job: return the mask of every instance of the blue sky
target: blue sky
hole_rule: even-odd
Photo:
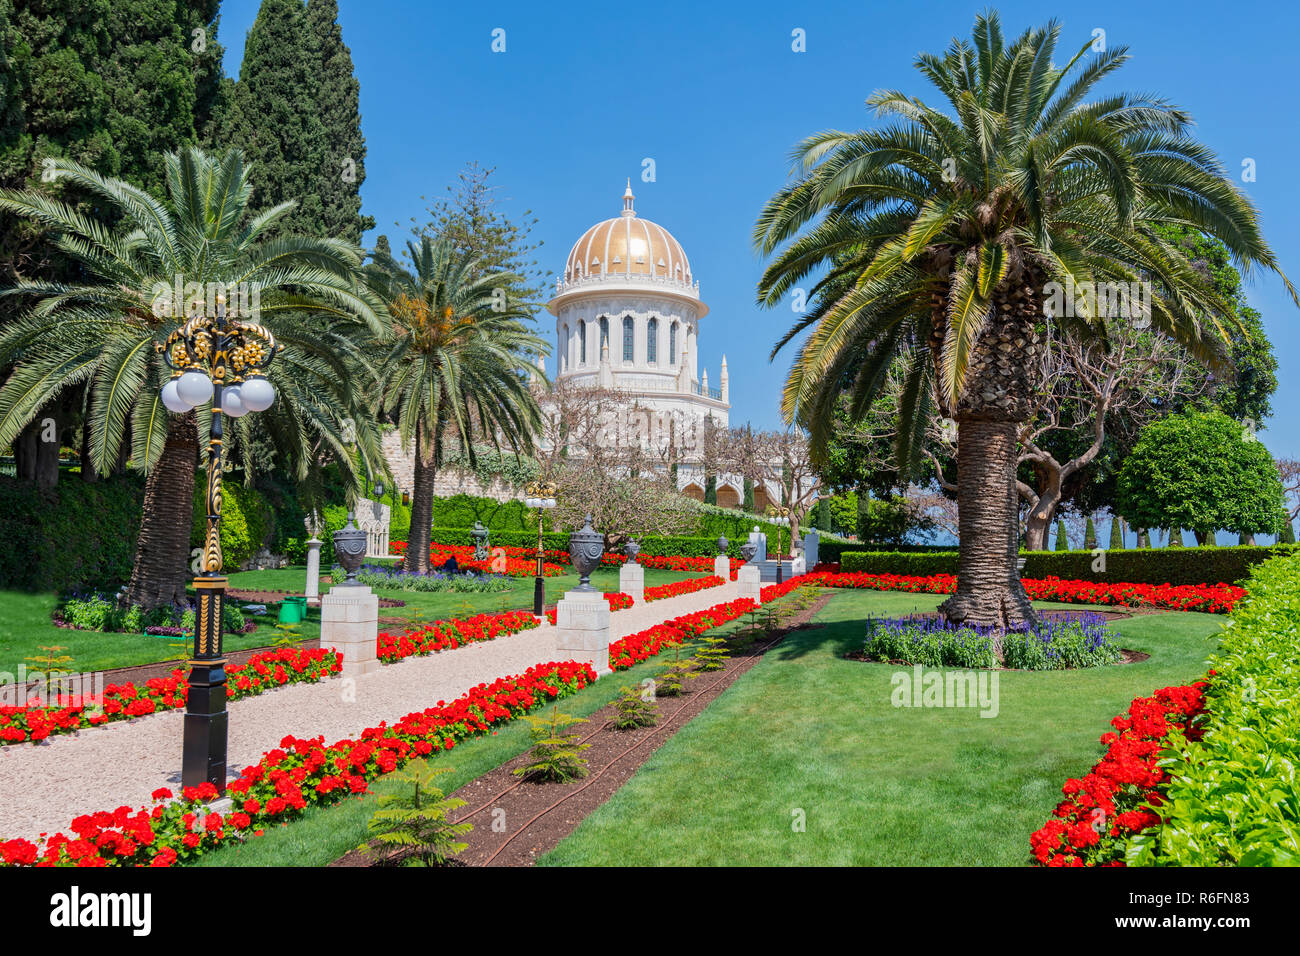
[[[939,99],[911,64],[919,51],[941,52],[953,35],[968,36],[979,4],[922,2],[822,3],[542,3],[453,4],[426,0],[340,0],[340,22],[355,63],[368,151],[363,206],[397,246],[413,215],[423,221],[425,201],[437,198],[471,159],[494,167],[507,213],[534,212],[541,264],[552,279],[573,242],[591,223],[616,215],[626,177],[632,177],[638,212],[668,228],[683,243],[711,313],[703,320],[699,356],[713,383],[724,352],[731,372],[732,422],[774,427],[788,353],[769,364],[769,347],[795,316],[787,309],[764,311],[753,304],[761,264],[750,246],[751,229],[762,204],[786,179],[790,146],[813,131],[872,125],[862,101],[875,89],[893,87],[935,102]],[[1295,98],[1294,40],[1300,28],[1300,7],[1279,4],[1228,9],[1219,3],[1141,4],[1129,1],[1066,5],[1020,2],[998,5],[1008,35],[1057,15],[1063,23],[1061,49],[1073,48],[1103,28],[1109,45],[1128,44],[1131,58],[1110,87],[1164,95],[1193,113],[1201,137],[1235,173],[1246,157],[1255,160],[1257,180],[1243,185],[1261,210],[1264,231],[1292,280],[1300,281],[1299,195],[1291,169],[1300,150],[1300,132],[1287,105]],[[1261,435],[1275,456],[1300,457],[1300,387],[1292,373],[1300,340],[1300,314],[1276,279],[1262,276],[1248,286],[1248,300],[1261,312],[1281,364],[1273,418]],[[257,12],[258,0],[224,0],[221,25],[228,74],[237,75],[245,36]],[[492,53],[492,31],[505,30],[506,52]],[[806,52],[791,51],[794,29],[806,31]],[[646,158],[654,160],[655,182],[640,180]],[[553,337],[553,320],[545,313],[538,319]]]

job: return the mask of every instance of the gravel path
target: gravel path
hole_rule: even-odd
[[[545,623],[540,628],[386,666],[351,683],[338,679],[277,689],[229,704],[229,765],[232,777],[289,734],[302,737],[324,736],[327,743],[359,734],[362,730],[457,697],[472,687],[556,659],[555,629]],[[29,838],[66,829],[72,819],[83,812],[149,805],[152,791],[164,786],[179,792],[183,711],[177,710],[49,738],[42,743],[0,746],[0,839]],[[622,610],[611,615],[612,641],[669,619],[738,598],[738,584],[729,584]]]

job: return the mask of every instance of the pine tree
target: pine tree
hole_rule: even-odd
[[[1062,520],[1058,520],[1055,544],[1055,550],[1059,552],[1069,550],[1069,545],[1065,522]]]
[[[278,233],[325,237],[323,226],[324,209],[320,193],[322,161],[327,152],[326,133],[319,102],[321,82],[318,44],[308,25],[303,0],[264,0],[247,38],[239,81],[235,84],[230,109],[224,119],[224,140],[228,145],[242,149],[250,162],[255,163],[258,187],[252,206],[259,211],[292,199],[298,203],[292,213],[280,220]]]
[[[1116,516],[1112,518],[1109,541],[1109,550],[1120,550],[1125,548],[1124,535],[1120,517]]]
[[[344,43],[338,20],[338,0],[307,0],[306,19],[319,66],[318,111],[324,125],[324,152],[320,158],[318,191],[322,204],[320,234],[360,244],[362,233],[375,226],[374,218],[361,215],[360,187],[365,178],[364,162],[366,151],[359,109],[359,82],[356,78],[349,48]]]
[[[538,221],[527,208],[515,219],[500,209],[499,186],[488,182],[496,168],[480,166],[472,161],[459,174],[457,187],[447,186],[449,196],[428,209],[429,221],[421,226],[412,216],[412,224],[418,236],[449,238],[457,249],[469,253],[479,260],[479,269],[484,272],[506,271],[520,276],[522,281],[509,291],[510,297],[530,301],[541,301],[545,296],[545,286],[536,255],[541,243],[530,240],[531,229]]]

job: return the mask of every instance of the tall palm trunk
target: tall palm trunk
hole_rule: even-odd
[[[958,454],[959,564],[957,591],[939,608],[952,621],[976,624],[1018,627],[1033,623],[1035,616],[1018,574],[1018,496],[1015,484],[1017,422],[965,420],[958,418]]]
[[[138,538],[132,574],[127,593],[127,603],[149,608],[180,603],[186,599],[186,578],[192,522],[195,479],[198,457],[197,418],[193,411],[184,415],[172,417],[162,453],[146,480],[142,522]]]
[[[436,469],[433,452],[432,443],[426,442],[423,436],[423,428],[417,424],[412,497],[411,524],[403,570],[423,574],[428,572],[430,567],[429,554]]]
[[[1035,330],[1039,309],[1033,283],[1021,279],[1000,288],[972,354],[964,386],[952,416],[958,425],[959,572],[956,592],[939,607],[950,621],[992,626],[1019,627],[1036,623],[1036,617],[1018,574],[1019,517],[1018,496],[1015,481],[1018,457],[1017,440],[1019,426],[1029,418],[1030,371],[1040,338]]]

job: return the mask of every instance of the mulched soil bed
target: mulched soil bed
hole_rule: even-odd
[[[616,731],[611,722],[617,710],[613,703],[590,715],[588,724],[572,725],[591,747],[583,752],[591,772],[587,777],[567,783],[535,783],[521,780],[510,772],[527,762],[527,754],[521,755],[456,791],[452,796],[465,800],[467,805],[454,812],[456,822],[469,821],[475,828],[460,839],[469,845],[457,858],[458,864],[474,866],[529,866],[573,832],[583,819],[609,799],[661,745],[757,663],[763,653],[792,631],[805,628],[814,615],[832,598],[826,594],[768,637],[734,653],[723,670],[708,672],[686,684],[686,694],[658,699],[658,725],[630,731]],[[330,866],[377,866],[375,856],[353,849]],[[601,680],[620,680],[617,673]]]

